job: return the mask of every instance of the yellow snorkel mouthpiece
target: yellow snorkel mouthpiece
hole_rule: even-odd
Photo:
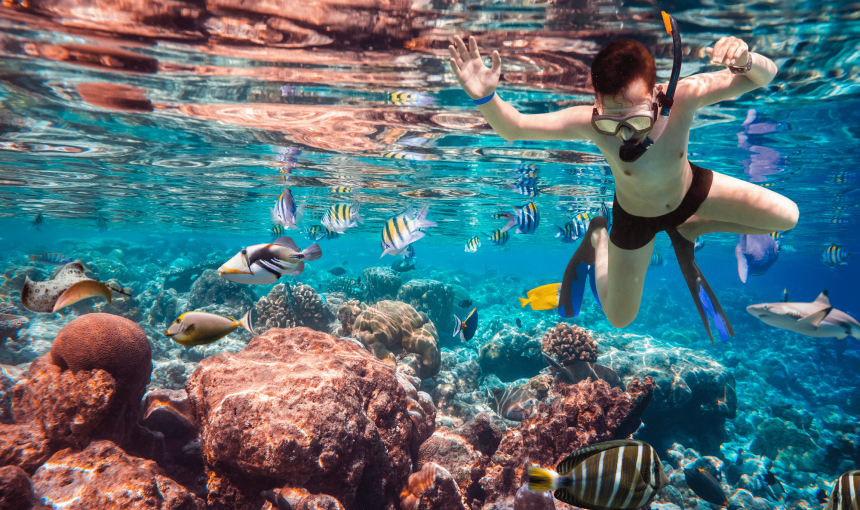
[[[672,27],[670,19],[670,15],[665,12],[666,11],[661,11],[662,16],[665,28],[668,34],[672,35]]]

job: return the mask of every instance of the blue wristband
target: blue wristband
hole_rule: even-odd
[[[493,91],[490,95],[484,98],[477,100],[473,100],[474,104],[477,105],[482,105],[488,102],[494,97],[495,93],[495,91]]]

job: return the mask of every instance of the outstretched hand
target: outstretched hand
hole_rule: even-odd
[[[474,100],[483,98],[495,91],[500,77],[501,61],[498,51],[492,51],[492,68],[487,68],[484,64],[479,53],[477,42],[474,37],[469,37],[469,45],[468,49],[460,36],[455,36],[453,42],[448,48],[451,55],[450,64],[451,68],[465,92]]]
[[[735,37],[721,37],[715,44],[713,48],[709,47],[704,49],[704,54],[711,58],[711,64],[718,65],[722,65],[738,67],[745,67],[749,58],[749,49],[747,44],[743,41]]]

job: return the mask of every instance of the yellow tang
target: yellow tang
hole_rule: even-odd
[[[532,310],[545,310],[557,307],[558,303],[558,287],[562,284],[558,283],[540,286],[527,292],[528,299],[520,298],[521,307],[525,307],[527,304],[531,304]]]

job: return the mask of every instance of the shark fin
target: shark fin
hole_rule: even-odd
[[[830,306],[829,297],[828,291],[825,289],[816,299],[814,302],[820,304],[824,306]]]
[[[737,265],[738,273],[740,279],[742,283],[746,283],[748,278],[749,273],[749,269],[748,262],[739,244],[738,246],[735,247],[735,253],[737,261]]]
[[[822,320],[829,314],[833,307],[828,306],[828,307],[815,312],[804,317],[798,320],[798,323],[807,324],[813,327],[817,328]]]

